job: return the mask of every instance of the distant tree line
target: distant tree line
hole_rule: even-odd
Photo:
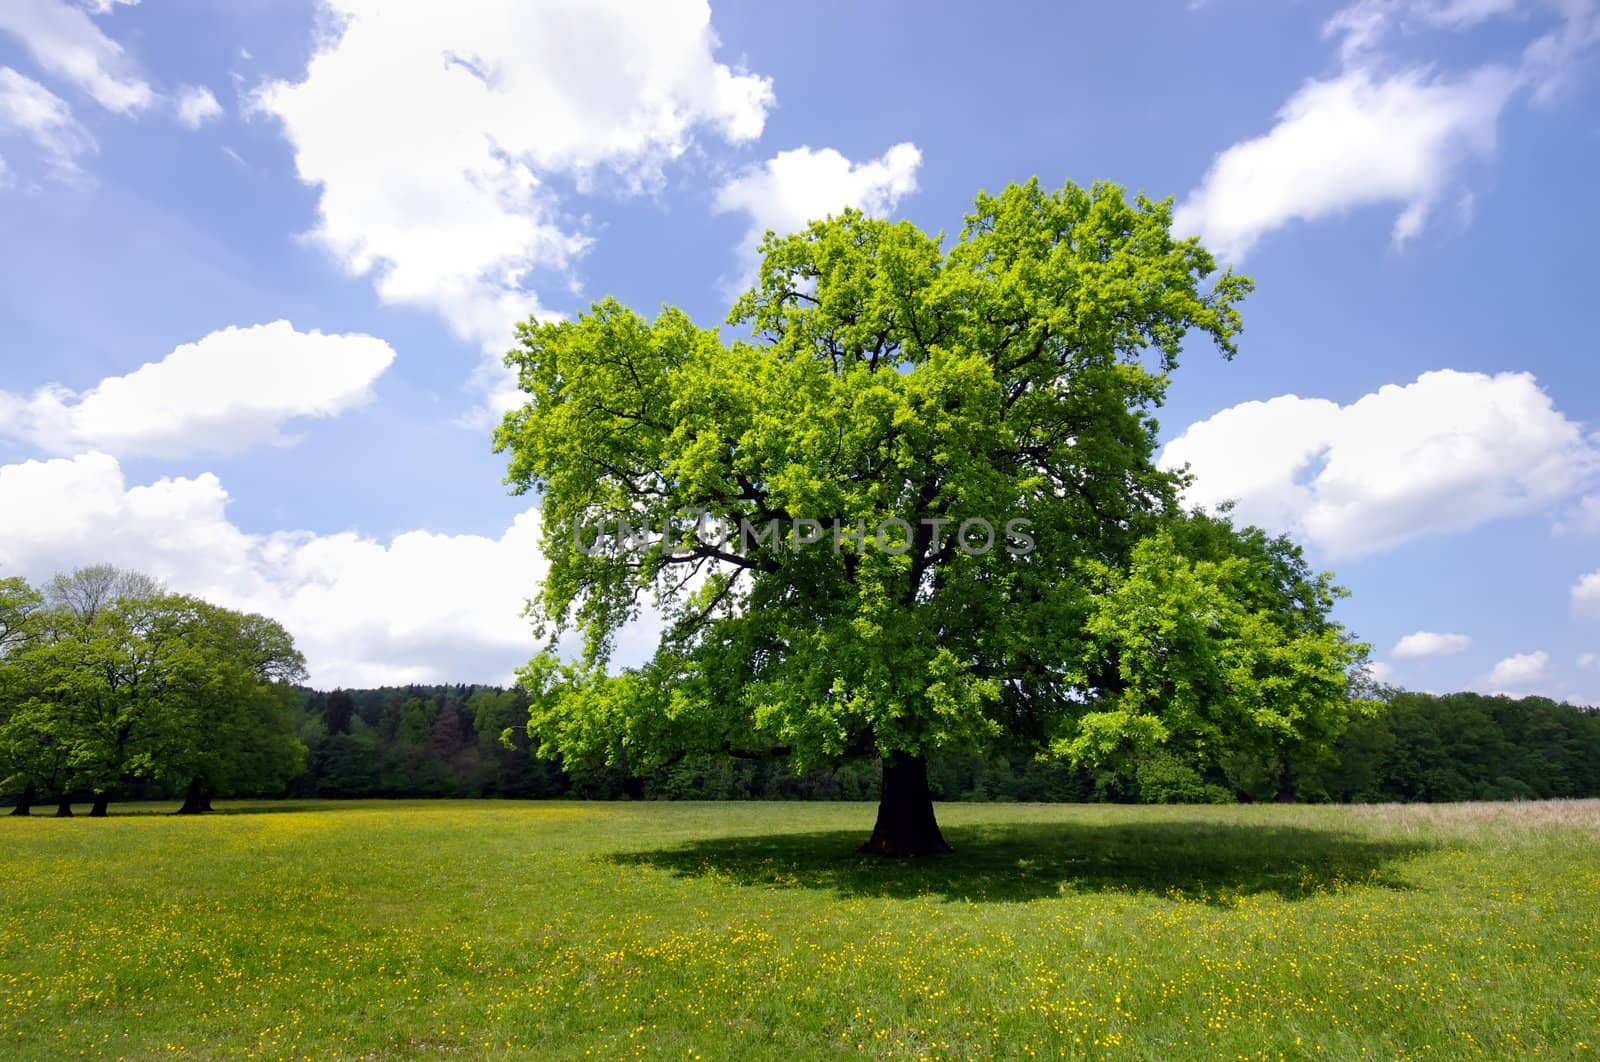
[[[1293,765],[1293,789],[1285,793],[1280,759],[1237,755],[1216,763],[1179,752],[1162,752],[1121,771],[1092,771],[1032,758],[945,754],[929,757],[929,783],[938,799],[956,801],[1230,802],[1287,799],[1320,802],[1391,802],[1530,799],[1600,796],[1600,712],[1536,697],[1520,699],[1465,693],[1437,696],[1389,689],[1376,692],[1385,709],[1373,716],[1357,716],[1329,748]],[[527,731],[528,699],[522,690],[455,685],[300,692],[298,734],[310,750],[306,771],[290,783],[290,793],[307,796],[360,797],[424,796],[611,799],[783,799],[872,800],[878,797],[879,765],[870,759],[796,772],[784,759],[723,755],[688,755],[667,766],[636,771],[615,767],[569,772],[539,754]]]
[[[279,623],[177,594],[138,574],[100,565],[57,577],[39,589],[17,578],[0,579],[0,792],[22,813],[50,801],[65,815],[77,800],[103,816],[111,800],[182,798],[182,812],[206,811],[217,796],[469,797],[619,799],[877,799],[880,765],[870,757],[798,770],[778,756],[695,754],[636,768],[625,764],[567,771],[529,735],[530,698],[523,689],[441,684],[321,692],[295,685],[305,677],[304,661]],[[1175,743],[1109,770],[1042,760],[1025,751],[989,756],[944,752],[928,757],[928,786],[940,800],[1010,801],[1209,802],[1287,800],[1348,802],[1494,800],[1600,796],[1600,711],[1546,700],[1460,693],[1443,696],[1376,688],[1359,692],[1380,710],[1353,714],[1332,743],[1294,749],[1235,746],[1218,758]]]

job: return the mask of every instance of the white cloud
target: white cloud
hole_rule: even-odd
[[[1457,31],[1469,29],[1496,18],[1514,18],[1528,23],[1542,17],[1555,23],[1521,50],[1519,76],[1538,101],[1547,102],[1561,91],[1584,66],[1583,53],[1600,43],[1600,0],[1360,0],[1334,15],[1325,26],[1325,35],[1340,39],[1340,57],[1347,63],[1382,61],[1384,45],[1428,29]]]
[[[1463,163],[1493,152],[1497,122],[1518,81],[1511,70],[1488,66],[1460,79],[1449,79],[1416,69],[1385,76],[1362,68],[1306,83],[1278,113],[1278,121],[1270,133],[1232,146],[1217,157],[1202,182],[1176,211],[1175,227],[1201,236],[1207,247],[1224,259],[1238,261],[1268,232],[1294,221],[1314,221],[1363,206],[1392,202],[1401,208],[1392,229],[1397,244],[1416,236]]]
[[[329,416],[368,400],[372,382],[391,364],[395,353],[384,341],[362,334],[333,335],[296,331],[287,320],[245,328],[232,327],[212,333],[126,375],[107,379],[81,394],[55,385],[24,396],[0,391],[0,434],[24,441],[48,453],[65,454],[92,448],[125,455],[179,456],[207,452],[235,452],[255,444],[285,442],[279,428],[292,418]]]
[[[1398,30],[1403,32],[1426,28],[1463,31],[1491,19],[1510,15],[1529,5],[1526,0],[1358,0],[1349,6],[1335,13],[1324,26],[1324,37],[1338,38],[1340,58],[1347,64],[1369,59]]]
[[[1418,631],[1401,638],[1392,651],[1393,656],[1403,658],[1420,658],[1460,653],[1469,648],[1472,639],[1465,634]]]
[[[140,0],[84,0],[86,7],[95,14],[102,15],[113,12],[117,6],[137,6]]]
[[[1276,124],[1265,134],[1237,143],[1217,156],[1202,181],[1177,210],[1175,227],[1199,235],[1220,257],[1237,261],[1268,233],[1295,221],[1312,221],[1383,203],[1398,208],[1391,235],[1398,246],[1418,235],[1444,196],[1460,185],[1466,164],[1493,154],[1500,117],[1520,91],[1546,98],[1583,65],[1583,53],[1600,41],[1600,1],[1582,0],[1359,0],[1332,16],[1324,34],[1337,40],[1338,68],[1333,74],[1307,81],[1278,111]],[[1463,72],[1441,73],[1432,63],[1397,63],[1387,52],[1398,37],[1414,38],[1421,31],[1460,31],[1500,16],[1553,16],[1558,25],[1523,48]],[[1457,196],[1457,202],[1470,202],[1470,192]]]
[[[1600,671],[1600,654],[1589,652],[1581,654],[1578,658],[1577,665],[1580,670],[1589,671]]]
[[[84,11],[61,0],[7,0],[0,4],[0,33],[9,33],[18,39],[42,68],[75,84],[108,110],[126,114],[147,108],[156,97],[148,84],[135,72],[134,65],[120,45],[108,38]]]
[[[1577,536],[1600,535],[1600,493],[1580,499],[1556,524],[1553,529],[1555,534]]]
[[[758,137],[773,99],[769,81],[714,60],[717,43],[705,0],[667,0],[646,4],[617,0],[579,4],[505,0],[407,13],[377,0],[324,0],[331,32],[318,45],[303,81],[270,83],[256,95],[256,105],[281,120],[302,180],[319,188],[319,218],[313,235],[353,273],[371,275],[384,300],[428,308],[442,314],[456,332],[497,358],[510,343],[514,321],[544,310],[527,282],[535,269],[565,270],[589,243],[578,222],[566,216],[548,177],[563,174],[587,189],[608,176],[632,191],[657,185],[665,163],[683,154],[700,128],[733,143]]]
[[[0,132],[13,131],[27,136],[45,153],[52,167],[58,174],[70,176],[78,171],[76,159],[81,154],[95,150],[95,141],[88,131],[74,118],[68,104],[42,85],[8,67],[0,67]]]
[[[1571,599],[1574,612],[1581,615],[1600,615],[1600,569],[1580,577],[1571,590]]]
[[[1524,52],[1523,69],[1532,87],[1535,100],[1541,103],[1548,103],[1562,93],[1574,80],[1578,73],[1590,67],[1583,54],[1600,44],[1600,0],[1550,0],[1564,15],[1560,27],[1536,39]]]
[[[223,114],[223,108],[210,90],[202,86],[186,86],[180,93],[176,101],[177,115],[181,123],[191,129],[197,129],[208,121],[214,120]]]
[[[1529,653],[1518,653],[1503,659],[1496,663],[1487,680],[1490,689],[1522,691],[1545,679],[1550,655],[1545,651],[1537,650]]]
[[[312,683],[323,688],[459,681],[505,682],[540,646],[522,613],[526,599],[537,592],[548,567],[539,549],[539,513],[535,506],[516,516],[498,537],[411,531],[384,540],[356,533],[316,534],[300,531],[248,534],[227,518],[228,492],[212,472],[129,486],[115,457],[92,453],[0,467],[0,571],[38,581],[79,566],[106,562],[152,574],[173,590],[278,619],[306,656]],[[652,652],[661,628],[658,614],[646,606],[638,620],[619,631],[616,663],[637,664]],[[561,649],[573,654],[579,641],[568,637]]]
[[[1243,521],[1299,534],[1336,557],[1378,552],[1425,535],[1464,530],[1497,518],[1540,511],[1576,493],[1600,471],[1600,448],[1556,409],[1530,373],[1489,375],[1446,370],[1427,373],[1405,386],[1388,385],[1350,405],[1292,395],[1234,406],[1192,426],[1166,446],[1159,461],[1164,469],[1189,465],[1196,478],[1185,497],[1192,504],[1211,506],[1232,498]]]
[[[227,493],[215,475],[159,480],[148,485],[127,487],[116,459],[92,452],[75,458],[0,466],[0,511],[28,515],[0,523],[0,570],[40,580],[57,571],[100,560],[149,572],[179,591],[193,593],[227,606],[261,612],[283,622],[306,655],[314,682],[323,686],[435,681],[503,680],[535,650],[534,637],[520,614],[525,597],[536,590],[545,568],[538,546],[538,516],[532,510],[516,518],[499,538],[411,531],[384,542],[351,533],[320,536],[302,532],[247,535],[226,518]]]
[[[229,495],[215,474],[163,479],[130,488],[115,457],[91,452],[77,457],[0,466],[0,512],[28,514],[28,519],[0,521],[0,570],[39,581],[56,572],[99,561],[148,572],[180,592],[191,593],[229,607],[261,613],[282,621],[307,659],[312,682],[322,688],[427,682],[506,682],[539,646],[522,612],[525,600],[536,592],[548,568],[539,549],[539,515],[534,507],[515,517],[499,537],[408,531],[385,541],[350,532],[322,536],[297,530],[252,535],[238,528],[225,516]],[[660,621],[649,609],[618,635],[618,663],[638,663],[654,648]]]
[[[1367,666],[1367,672],[1373,681],[1382,684],[1389,684],[1394,676],[1394,668],[1390,663],[1383,661],[1371,661]]]
[[[747,263],[753,262],[758,244],[768,229],[783,235],[802,229],[806,224],[852,206],[880,217],[891,212],[903,196],[914,191],[922,154],[913,143],[899,143],[878,158],[864,162],[853,162],[831,147],[818,150],[805,147],[784,151],[725,183],[718,192],[713,206],[721,212],[743,211],[750,216],[751,226],[741,247]]]

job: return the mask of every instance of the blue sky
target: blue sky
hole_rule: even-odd
[[[497,361],[515,318],[531,313],[572,315],[607,293],[646,311],[668,302],[715,321],[750,268],[751,234],[852,205],[954,233],[976,190],[1037,175],[1046,182],[1108,180],[1179,202],[1178,222],[1257,280],[1238,359],[1191,350],[1162,415],[1168,462],[1193,466],[1196,503],[1235,498],[1247,517],[1294,534],[1353,591],[1341,611],[1394,682],[1422,689],[1490,688],[1600,701],[1600,363],[1591,320],[1600,228],[1600,0],[1385,0],[1047,5],[807,4],[654,2],[419,4],[6,0],[0,27],[0,571],[36,577],[99,559],[142,568],[185,590],[280,617],[298,638],[318,684],[503,679],[534,647],[517,607],[541,576],[531,500],[506,496],[485,427],[510,398]]]

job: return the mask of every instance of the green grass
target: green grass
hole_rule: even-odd
[[[182,819],[128,807],[108,820],[0,819],[0,1056],[34,1059],[67,1055],[242,1057],[539,1056],[808,1058],[820,1055],[1215,1057],[1592,1057],[1600,1034],[1600,803],[1395,808],[944,806],[940,815],[955,856],[901,864],[855,855],[873,809],[849,804],[435,803],[237,804],[210,818]]]

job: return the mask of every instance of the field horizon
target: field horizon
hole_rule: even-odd
[[[900,862],[855,852],[872,828],[872,805],[859,802],[222,801],[211,817],[173,817],[171,804],[114,806],[107,820],[0,819],[0,862],[9,895],[0,917],[0,1056],[271,1057],[469,1056],[780,1057],[868,1053],[876,1057],[1104,1056],[1137,1058],[1588,1055],[1600,1020],[1600,800],[1440,805],[1161,806],[943,803],[938,813],[954,854]]]

